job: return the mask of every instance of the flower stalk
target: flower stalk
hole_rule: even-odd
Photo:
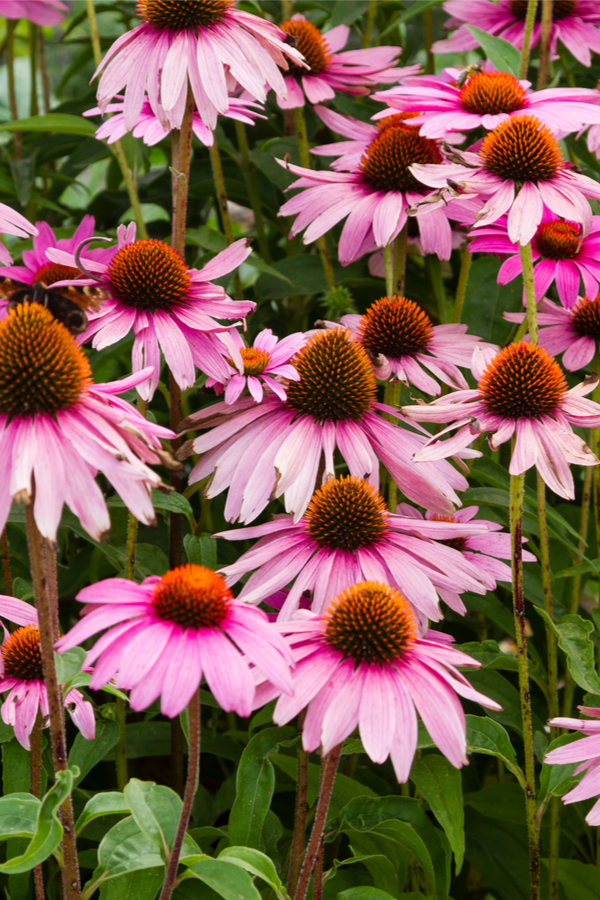
[[[260,253],[263,259],[270,264],[272,260],[265,228],[259,192],[256,183],[255,175],[256,169],[250,157],[249,147],[244,123],[235,120],[235,126],[238,145],[240,153],[240,165],[245,180],[249,198],[254,215],[256,232]]]
[[[541,32],[539,50],[539,67],[537,85],[538,90],[545,88],[547,83],[550,63],[550,40],[552,24],[553,10],[553,4],[552,0],[542,0],[541,21]]]
[[[536,14],[538,0],[528,0],[524,31],[519,75],[519,79],[525,79],[527,75],[529,61],[531,40]]]
[[[223,170],[217,140],[217,136],[215,132],[213,143],[209,148],[209,152],[214,180],[216,189],[216,198],[224,234],[228,246],[234,242],[234,234],[228,207],[228,201]],[[234,295],[236,300],[243,300],[243,295],[240,277],[237,271],[233,274],[234,288]]]
[[[452,320],[453,324],[459,324],[461,321],[462,313],[468,280],[472,259],[472,254],[466,246],[463,251],[453,311],[453,316]]]
[[[39,710],[30,737],[30,791],[33,796],[39,799],[42,797],[42,771],[41,748],[41,714]],[[45,894],[42,863],[34,867],[34,885],[36,900],[44,900]]]
[[[297,778],[296,801],[293,836],[290,851],[290,863],[289,867],[287,889],[290,896],[294,894],[298,880],[304,847],[307,813],[308,767],[308,753],[304,750],[301,736],[297,748]],[[301,735],[305,714],[304,710],[299,716],[298,727]]]

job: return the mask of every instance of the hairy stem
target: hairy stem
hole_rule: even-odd
[[[527,328],[530,337],[530,341],[534,344],[538,344],[537,305],[535,291],[531,244],[530,242],[525,245],[519,245],[521,262],[523,273],[523,281],[526,299],[527,319]]]
[[[31,86],[30,103],[30,116],[37,116],[39,112],[37,92],[38,47],[38,26],[30,21],[29,26],[30,71]]]
[[[254,215],[255,225],[260,254],[269,265],[272,261],[265,228],[259,192],[256,183],[256,168],[251,160],[246,132],[244,124],[236,120],[235,124],[238,146],[240,151],[241,167],[245,180],[249,198]]]
[[[386,295],[391,297],[394,293],[393,255],[393,244],[391,243],[383,248],[383,254],[385,271]]]
[[[553,4],[553,0],[542,0],[541,25],[541,32],[539,50],[539,65],[537,85],[538,90],[545,88],[547,83],[550,61],[550,40],[552,24]]]
[[[408,221],[407,221],[393,242],[392,262],[393,268],[393,292],[399,296],[403,296],[405,291],[406,262],[407,257],[406,253],[407,247]]]
[[[574,561],[575,565],[581,564],[587,543],[587,539],[589,523],[590,504],[592,493],[592,485],[593,477],[596,467],[588,466],[585,471],[582,495],[579,533],[580,537],[578,545],[578,554]],[[582,575],[580,574],[574,576],[572,584],[570,614],[577,614],[580,600]],[[591,429],[589,435],[588,444],[593,449],[595,434],[595,429]]]
[[[456,324],[460,323],[466,290],[472,258],[472,254],[466,246],[463,251],[454,305],[452,323]]]
[[[41,724],[42,720],[40,711],[38,710],[36,720],[30,736],[30,792],[36,798],[41,799],[42,793],[42,770],[41,747]],[[40,864],[34,867],[34,885],[36,900],[44,900],[45,894],[42,865]]]
[[[538,517],[540,536],[540,559],[544,608],[552,623],[554,617],[552,604],[548,533],[546,511],[546,495],[545,484],[538,471],[537,476],[537,489]],[[559,703],[558,698],[558,672],[557,643],[555,633],[552,626],[549,622],[546,626],[547,650],[548,689],[549,702],[548,707],[550,719],[558,716]],[[551,740],[558,736],[560,730],[552,728]]]
[[[520,79],[526,79],[529,61],[531,38],[534,25],[537,6],[537,0],[528,0],[527,12],[525,22],[519,76]]]
[[[401,385],[401,381],[390,381],[388,380],[385,385],[384,394],[384,403],[394,409],[398,408],[400,400]],[[397,486],[392,476],[388,472],[388,508],[391,513],[395,513],[397,508]],[[392,424],[397,425],[398,421],[396,418],[386,414],[385,416]]]
[[[308,753],[303,749],[301,736],[297,746],[297,780],[296,801],[293,838],[291,843],[287,890],[289,895],[293,895],[297,885],[304,848],[307,813],[308,767]],[[300,713],[298,724],[298,728],[301,735],[306,711]]]

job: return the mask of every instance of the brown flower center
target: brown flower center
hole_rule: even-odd
[[[12,417],[19,415],[30,416],[39,413],[52,414],[75,405],[86,387],[92,382],[92,373],[85,353],[76,345],[72,336],[62,324],[58,322],[46,308],[39,304],[21,304],[9,312],[4,321],[0,322],[0,413]]]
[[[545,258],[554,260],[571,259],[577,255],[580,247],[580,235],[581,229],[579,225],[568,222],[558,221],[542,223],[538,228],[533,243],[536,250]]]
[[[358,664],[391,664],[410,651],[417,638],[417,623],[410,604],[399,591],[387,585],[374,582],[364,582],[352,586],[339,594],[331,604],[325,614],[326,625],[325,640],[334,649],[340,652],[347,658],[351,658]]]
[[[554,0],[552,10],[552,21],[559,21],[572,15],[576,7],[576,0]],[[528,0],[509,0],[511,13],[519,20],[525,20],[527,13]],[[542,17],[542,7],[544,0],[537,4],[535,17],[536,22],[540,22]]]
[[[363,347],[375,356],[382,354],[388,358],[395,360],[407,355],[412,356],[425,351],[433,335],[433,327],[427,314],[414,302],[404,297],[396,295],[382,298],[371,305],[362,318],[359,328],[359,340]]]
[[[480,72],[470,76],[460,91],[460,99],[464,108],[473,113],[495,115],[502,113],[511,113],[524,107],[526,100],[526,92],[515,77],[507,73],[497,72]]]
[[[319,29],[308,20],[292,20],[284,21],[280,26],[283,31],[296,39],[298,49],[303,55],[310,68],[309,69],[296,65],[290,59],[289,63],[290,73],[298,75],[319,74],[330,63],[331,59],[326,43]]]
[[[106,274],[109,289],[113,297],[125,305],[150,312],[158,310],[168,310],[185,302],[188,298],[191,279],[185,262],[179,253],[171,247],[158,240],[147,239],[136,241],[122,248],[113,258]]]
[[[76,279],[82,274],[79,269],[50,262],[39,268],[35,274],[34,278],[34,282],[41,282],[47,286],[59,281]]]
[[[561,403],[567,390],[567,385],[561,369],[554,359],[540,346],[524,342],[510,344],[497,354],[485,371],[478,386],[483,395],[487,409],[490,413],[509,418],[530,418],[552,414]]]
[[[4,642],[0,648],[0,652],[4,665],[4,678],[13,678],[27,682],[35,680],[43,681],[42,661],[39,629],[32,624],[16,629]]]
[[[240,352],[244,366],[244,375],[249,376],[257,376],[261,374],[268,365],[270,358],[268,352],[263,350],[251,347],[247,348],[242,348]]]
[[[597,341],[600,341],[600,293],[591,301],[586,297],[580,298],[573,310],[572,327],[578,335],[590,337]]]
[[[188,628],[196,629],[218,627],[227,616],[233,597],[223,578],[215,572],[200,565],[183,565],[166,573],[154,588],[153,609],[158,617]]]
[[[406,120],[417,114],[403,114],[392,115],[379,124],[380,132],[367,147],[360,164],[361,171],[366,182],[376,190],[405,192],[410,191],[423,191],[424,187],[409,170],[409,166],[416,164],[438,164],[442,162],[436,141],[420,136],[418,128],[406,124]]]
[[[551,131],[534,117],[525,115],[511,118],[500,125],[486,136],[480,150],[485,169],[500,177],[517,182],[536,182],[550,179],[558,172],[563,162],[563,156],[559,144]]]
[[[219,22],[235,0],[138,0],[137,7],[138,17],[157,28],[177,32],[200,27],[205,28]]]
[[[371,364],[364,349],[352,340],[347,330],[338,328],[322,331],[312,337],[291,361],[301,376],[300,382],[290,382],[287,387],[287,401],[292,408],[303,414],[310,415],[318,422],[348,420],[359,421],[368,410],[376,395],[376,383]]]
[[[360,548],[370,546],[378,542],[387,532],[388,511],[382,498],[375,488],[362,479],[352,476],[342,477],[328,481],[314,493],[306,512],[309,535],[318,543],[332,550],[340,550],[354,552]]]

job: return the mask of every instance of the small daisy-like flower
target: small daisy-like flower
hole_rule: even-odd
[[[600,709],[580,706],[579,709],[582,714],[594,718],[582,719],[559,717],[550,720],[549,724],[558,728],[576,730],[587,736],[582,739],[557,748],[549,752],[544,759],[545,764],[565,765],[579,763],[573,774],[585,773],[577,786],[562,796],[562,802],[568,804],[588,799],[600,795],[600,720]],[[585,820],[589,826],[600,826],[600,798],[592,807],[586,816]]]
[[[570,371],[577,371],[584,368],[592,361],[600,340],[600,294],[596,294],[592,301],[586,296],[580,297],[573,308],[567,310],[544,297],[538,309],[539,342],[552,357],[563,353],[562,364]],[[524,319],[526,314],[504,313],[506,320],[521,323]]]
[[[452,541],[487,532],[487,526],[478,522],[466,526],[443,520],[431,522],[389,513],[384,501],[375,488],[362,479],[344,476],[328,481],[315,492],[303,518],[295,524],[291,516],[277,517],[267,524],[220,533],[214,536],[232,540],[260,539],[254,547],[222,570],[229,584],[235,584],[240,577],[254,570],[241,592],[239,599],[257,604],[295,579],[279,617],[288,619],[294,614],[305,591],[312,592],[312,611],[318,614],[322,613],[331,596],[359,581],[379,578],[400,589],[414,607],[428,619],[442,619],[438,598],[442,591],[484,591],[483,580],[468,561],[452,547]],[[434,541],[448,541],[449,547]]]
[[[365,751],[374,762],[382,763],[390,756],[398,781],[408,780],[417,745],[418,712],[432,739],[456,768],[467,764],[465,716],[457,694],[494,710],[501,708],[494,701],[474,689],[457,667],[479,667],[479,662],[450,646],[448,636],[429,631],[421,638],[412,608],[401,592],[386,584],[367,581],[354,585],[338,594],[321,617],[307,612],[299,613],[296,620],[278,624],[285,634],[297,661],[293,676],[294,695],[279,698],[273,714],[274,721],[280,725],[287,723],[307,706],[303,729],[303,747],[310,752],[322,747],[323,754],[328,753],[358,728]],[[257,701],[266,702],[278,693],[270,684],[259,687]]]
[[[43,26],[53,26],[61,22],[68,11],[68,6],[60,0],[3,0],[1,12],[3,17],[10,19],[17,19],[24,18],[35,24]]]
[[[544,205],[557,215],[581,224],[587,229],[591,226],[592,215],[588,199],[600,199],[600,185],[592,179],[576,171],[566,162],[556,136],[533,116],[523,115],[508,119],[485,137],[478,153],[462,152],[447,147],[444,152],[451,162],[444,165],[413,165],[410,170],[425,184],[442,189],[442,196],[433,207],[444,202],[443,195],[481,194],[490,197],[477,213],[475,228],[495,222],[508,212],[507,229],[509,240],[525,245],[532,239],[543,220]]]
[[[384,46],[341,52],[346,44],[350,33],[349,26],[339,25],[324,33],[298,12],[289,20],[280,24],[280,28],[293,38],[308,67],[298,66],[290,62],[289,73],[285,75],[287,98],[277,97],[279,107],[286,109],[305,106],[305,96],[309,103],[316,104],[333,99],[337,92],[359,95],[367,94],[373,85],[396,82],[402,76],[419,72],[422,66],[415,65],[401,69],[395,67],[401,48],[391,46]]]
[[[28,220],[10,207],[0,203],[0,233],[8,234],[16,236],[20,238],[26,238],[30,235],[38,235],[38,229],[28,221]],[[0,240],[0,265],[10,265],[12,262],[12,257],[2,242]]]
[[[95,136],[98,140],[106,140],[109,145],[121,139],[131,130],[133,138],[142,138],[146,146],[153,146],[168,136],[172,130],[168,124],[163,124],[154,113],[149,102],[146,98],[137,121],[131,129],[126,128],[124,112],[124,103],[119,96],[118,102],[109,104],[103,112],[111,114],[97,129]],[[257,118],[266,119],[262,105],[251,98],[230,96],[228,110],[222,114],[225,118],[239,121],[252,126]],[[214,142],[214,132],[205,125],[197,111],[193,114],[192,127],[194,135],[206,146],[211,147]],[[102,115],[99,106],[81,113],[86,117]]]
[[[29,503],[33,501],[35,480],[34,516],[40,533],[51,542],[55,540],[64,502],[79,517],[84,528],[98,541],[110,528],[110,518],[102,492],[94,479],[98,471],[102,472],[117,491],[133,514],[147,525],[156,522],[149,489],[163,486],[159,476],[145,464],[165,461],[159,438],[172,438],[173,432],[144,419],[130,404],[114,395],[127,391],[148,375],[147,371],[118,382],[94,384],[88,360],[67,330],[40,303],[18,305],[0,324],[0,457],[2,461],[0,480],[0,530],[4,527],[13,500]]]
[[[506,72],[490,71],[475,72],[459,83],[461,71],[450,67],[437,76],[429,75],[404,79],[402,84],[374,95],[374,99],[387,103],[393,110],[415,113],[414,123],[421,126],[420,132],[423,136],[436,139],[457,131],[466,131],[481,127],[491,131],[512,116],[533,115],[552,131],[566,133],[580,130],[583,124],[600,123],[600,108],[598,104],[598,94],[595,90],[576,88],[555,88],[532,92],[530,83]],[[390,111],[382,111],[377,117],[385,116]]]
[[[13,597],[1,595],[0,600],[0,617],[20,626],[10,634],[0,618],[0,624],[4,631],[4,639],[0,649],[0,692],[10,691],[2,704],[1,712],[2,720],[13,727],[18,741],[25,749],[30,750],[30,736],[36,722],[39,709],[42,717],[42,727],[47,727],[49,714],[48,697],[44,679],[41,654],[38,614],[33,606]],[[72,689],[64,698],[63,702],[73,722],[87,741],[95,738],[95,720],[92,706],[77,689]]]
[[[467,334],[467,325],[451,324],[434,326],[426,312],[413,301],[401,296],[384,297],[372,304],[363,315],[346,315],[341,320],[341,324],[348,329],[376,362],[375,371],[378,378],[382,380],[394,378],[406,384],[411,384],[428,394],[436,396],[440,393],[439,383],[424,370],[427,369],[444,383],[457,388],[466,389],[468,384],[457,366],[470,368],[474,349],[482,343],[478,336]]]
[[[91,689],[99,689],[115,677],[121,689],[130,690],[129,703],[135,711],[143,710],[160,697],[162,713],[172,718],[184,711],[204,678],[222,708],[246,717],[252,711],[255,694],[255,673],[267,678],[286,694],[291,692],[291,655],[283,640],[261,610],[236,600],[220,575],[200,565],[184,565],[167,572],[163,577],[151,576],[141,584],[118,578],[104,580],[83,589],[76,598],[87,605],[86,615],[55,646],[62,653],[105,629],[109,629],[87,654],[86,666],[97,660],[90,684]]]
[[[437,143],[420,136],[417,129],[407,124],[405,114],[390,116],[378,125],[358,121],[319,107],[318,112],[323,121],[336,131],[354,139],[314,148],[313,153],[340,157],[331,167],[341,171],[311,170],[287,163],[287,169],[301,177],[286,190],[306,188],[285,203],[278,212],[280,216],[297,215],[289,236],[305,231],[303,243],[311,243],[346,218],[338,245],[338,256],[342,265],[347,265],[375,247],[387,247],[403,228],[407,220],[407,209],[433,196],[433,192],[411,172],[413,165],[419,163],[426,172],[442,161]],[[448,218],[472,202],[471,197],[430,208],[422,216],[419,207],[416,217],[424,253],[437,253],[439,259],[450,259],[452,245],[451,227]]]
[[[434,53],[459,53],[477,48],[477,41],[468,30],[467,25],[476,23],[478,27],[492,35],[497,35],[522,49],[527,11],[527,0],[498,0],[494,2],[487,0],[448,0],[443,7],[451,16],[444,27],[450,30],[457,29],[449,39],[436,42],[431,46]],[[559,40],[582,65],[590,67],[591,63],[591,51],[600,53],[600,10],[596,0],[554,0],[553,5],[549,48],[550,56],[555,58]],[[541,35],[541,2],[536,8],[536,19],[531,37],[531,48],[536,47]]]
[[[593,390],[598,380],[596,376],[569,390],[560,366],[542,347],[522,341],[508,345],[484,364],[484,354],[475,353],[473,371],[479,381],[476,389],[455,392],[425,405],[405,407],[401,411],[407,418],[417,421],[453,424],[429,440],[428,445],[414,457],[428,461],[451,455],[470,445],[479,433],[488,432],[490,445],[493,449],[515,436],[515,445],[509,468],[510,475],[518,475],[535,466],[546,484],[557,494],[568,499],[574,499],[574,486],[570,464],[596,465],[599,461],[583,440],[574,433],[572,426],[589,429],[600,426],[600,405],[584,397]],[[440,440],[450,431],[457,431],[447,442]]]
[[[281,70],[288,70],[288,59],[301,67],[304,60],[280,28],[265,19],[234,7],[232,0],[138,0],[137,11],[143,23],[117,39],[99,66],[96,74],[101,73],[97,96],[99,108],[104,112],[112,98],[125,87],[124,120],[128,132],[135,126],[143,106],[146,91],[153,112],[166,127],[181,128],[189,83],[200,118],[210,130],[216,127],[218,114],[225,114],[229,106],[229,92],[238,82],[255,100],[265,103],[268,85],[283,97],[287,96],[287,88]]]
[[[104,291],[107,297],[100,309],[89,313],[89,327],[80,338],[83,343],[91,338],[94,349],[103,349],[119,341],[133,330],[135,337],[132,354],[133,373],[152,365],[154,371],[136,388],[144,400],[151,400],[159,381],[161,365],[160,349],[181,390],[191,387],[195,380],[195,366],[215,379],[228,379],[231,370],[223,355],[224,348],[239,362],[237,347],[228,336],[232,326],[223,326],[212,317],[231,319],[254,312],[255,303],[248,301],[232,301],[223,288],[210,281],[232,272],[245,260],[252,250],[246,240],[239,240],[217,255],[200,270],[189,269],[180,254],[166,243],[155,239],[135,240],[135,224],[127,228],[120,226],[117,246],[101,251],[104,255],[96,260],[82,258],[81,262],[93,278],[60,281],[56,284],[92,285]],[[53,263],[75,266],[74,255],[52,248],[46,254]]]
[[[540,300],[554,281],[562,304],[568,308],[574,307],[580,292],[580,284],[582,279],[585,292],[590,296],[598,294],[600,278],[600,216],[593,216],[590,223],[584,226],[563,220],[546,208],[532,241],[532,252],[536,300]],[[523,272],[518,244],[512,242],[508,235],[507,217],[503,216],[493,224],[474,232],[469,248],[473,252],[497,253],[504,259],[498,274],[498,283],[507,284]]]
[[[278,380],[297,381],[301,378],[294,366],[290,365],[290,361],[306,342],[308,338],[304,333],[295,333],[279,341],[269,329],[264,329],[257,337],[251,347],[246,347],[238,331],[231,332],[231,339],[238,345],[241,364],[238,369],[234,368],[228,381],[224,383],[211,378],[207,379],[206,386],[213,387],[217,394],[225,393],[224,399],[226,404],[233,404],[246,389],[256,402],[260,403],[264,396],[264,389],[274,394],[282,400],[286,399],[285,385]],[[231,363],[235,368],[235,363],[231,359]]]
[[[191,484],[214,473],[207,490],[207,496],[215,496],[229,487],[224,513],[227,521],[251,522],[262,511],[273,496],[285,496],[286,510],[294,514],[296,521],[303,515],[314,491],[318,472],[323,470],[323,481],[334,474],[334,453],[337,446],[352,475],[367,479],[377,488],[380,460],[406,496],[415,502],[445,514],[453,511],[453,503],[460,504],[455,491],[465,489],[467,482],[450,464],[441,469],[434,465],[425,470],[410,460],[427,438],[387,422],[378,413],[398,414],[392,407],[376,402],[376,383],[372,365],[365,351],[345,329],[337,328],[316,333],[291,361],[301,376],[299,381],[288,383],[286,401],[271,396],[258,405],[252,397],[241,398],[231,405],[221,402],[192,415],[181,423],[180,430],[207,430],[206,434],[187,442],[178,453],[181,459],[195,453],[203,454],[188,476]]]

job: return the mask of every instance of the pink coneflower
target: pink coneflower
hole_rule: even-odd
[[[393,425],[380,416],[382,412],[398,416],[392,407],[376,402],[376,381],[368,356],[344,328],[318,331],[291,362],[301,375],[300,381],[287,383],[287,400],[271,397],[257,405],[253,398],[242,398],[230,405],[221,402],[188,417],[181,425],[181,430],[210,430],[205,434],[186,443],[178,455],[183,459],[194,453],[203,454],[189,475],[190,484],[214,474],[207,489],[207,496],[215,496],[229,487],[224,513],[226,521],[250,522],[264,509],[272,496],[285,496],[286,510],[299,519],[305,511],[315,488],[317,474],[322,468],[324,480],[334,475],[334,453],[337,446],[352,475],[366,478],[377,488],[380,460],[407,497],[445,515],[453,511],[453,503],[460,504],[455,491],[465,489],[467,482],[452,466],[423,468],[410,460],[427,439],[423,436]]]
[[[596,376],[569,390],[559,365],[542,347],[522,341],[508,345],[498,353],[485,365],[474,364],[474,374],[480,380],[476,389],[455,392],[426,405],[405,407],[400,411],[408,418],[417,421],[454,424],[429,440],[428,445],[414,457],[429,461],[448,456],[468,446],[482,432],[490,432],[489,443],[493,450],[514,436],[516,440],[509,468],[510,475],[518,475],[535,466],[545,482],[555,493],[568,499],[574,499],[574,486],[570,464],[596,465],[598,460],[583,440],[574,433],[572,427],[593,428],[600,426],[600,405],[584,397],[594,389],[598,380]],[[457,432],[446,441],[439,440],[453,429]]]
[[[181,128],[189,83],[200,118],[210,130],[216,127],[217,115],[226,113],[230,102],[228,93],[237,83],[259,102],[266,102],[267,84],[280,96],[287,97],[287,89],[281,70],[288,70],[288,59],[302,67],[302,54],[287,43],[288,37],[275,25],[265,19],[234,7],[232,0],[139,0],[136,8],[143,23],[117,39],[99,66],[96,74],[102,72],[97,93],[98,104],[103,113],[112,98],[126,86],[124,106],[125,127],[130,131],[135,125],[142,109],[146,91],[152,109],[161,122],[173,128]]]
[[[233,301],[220,286],[213,284],[211,280],[230,273],[246,259],[252,250],[246,240],[239,240],[217,255],[200,270],[189,269],[181,255],[166,243],[154,239],[135,240],[135,224],[119,227],[117,245],[104,252],[102,259],[81,259],[82,264],[94,278],[59,281],[58,284],[92,285],[105,292],[106,298],[99,310],[89,312],[90,325],[80,339],[83,343],[93,337],[92,346],[96,349],[103,349],[119,341],[133,330],[135,337],[132,354],[132,368],[134,373],[150,365],[154,370],[137,388],[142,399],[151,400],[159,381],[161,365],[160,349],[178,385],[183,390],[193,386],[196,366],[214,379],[228,379],[231,370],[223,355],[224,348],[237,359],[237,347],[227,336],[232,327],[222,325],[212,317],[231,319],[254,312],[255,303],[248,301]],[[75,266],[74,255],[53,248],[46,253],[51,261],[68,266]]]
[[[97,660],[89,687],[97,690],[116,677],[120,688],[130,691],[129,703],[135,711],[143,710],[161,696],[161,713],[173,718],[183,711],[200,685],[203,676],[221,707],[247,717],[252,710],[255,693],[255,670],[285,693],[291,693],[291,654],[280,636],[262,611],[236,600],[220,575],[202,566],[184,565],[169,571],[163,577],[151,576],[141,584],[118,578],[108,579],[84,588],[76,598],[87,605],[86,615],[55,645],[60,653],[68,650],[109,627],[87,655],[86,666]]]
[[[482,344],[479,337],[467,333],[467,325],[451,324],[434,326],[426,312],[412,300],[394,295],[384,297],[372,304],[363,315],[350,314],[342,317],[341,324],[351,332],[374,360],[376,376],[381,380],[396,379],[408,385],[413,385],[428,394],[436,397],[440,392],[440,385],[424,370],[427,369],[444,383],[456,388],[466,389],[468,384],[457,366],[470,368],[475,347]]]
[[[459,131],[466,131],[481,127],[491,131],[512,116],[533,115],[553,132],[567,133],[580,130],[583,124],[600,122],[599,94],[596,90],[577,88],[559,88],[531,91],[529,81],[518,79],[509,73],[494,71],[475,72],[459,85],[460,69],[444,69],[439,76],[429,75],[404,79],[402,84],[374,95],[374,99],[388,104],[394,110],[415,113],[413,124],[421,126],[420,132],[423,136],[434,139]],[[388,109],[377,114],[376,119],[390,113]]]
[[[48,697],[43,674],[38,615],[36,609],[29,604],[10,596],[0,595],[0,616],[20,626],[10,634],[0,619],[5,637],[0,648],[0,692],[10,691],[2,704],[1,715],[4,722],[14,727],[16,738],[25,749],[30,750],[30,736],[35,724],[39,710],[42,717],[42,727],[47,727],[49,714]],[[73,722],[87,741],[95,738],[95,721],[93,709],[90,703],[84,699],[80,691],[73,689],[64,698],[64,704]]]
[[[310,170],[287,163],[287,169],[301,177],[286,190],[306,188],[286,202],[279,211],[280,216],[297,215],[289,236],[305,231],[303,243],[311,243],[346,218],[338,245],[338,256],[342,265],[347,265],[375,247],[387,247],[403,228],[407,220],[407,208],[434,197],[434,192],[411,173],[412,164],[420,163],[426,172],[442,160],[437,143],[419,135],[417,129],[407,124],[403,114],[391,116],[378,125],[360,122],[321,108],[319,113],[324,122],[347,136],[354,136],[353,140],[317,147],[312,151],[318,155],[342,156],[331,167],[348,171]],[[450,202],[433,210],[429,206],[425,214],[418,208],[416,217],[424,253],[436,253],[440,259],[450,259],[452,245],[451,227],[447,217],[472,202],[470,197],[458,202]]]
[[[600,216],[593,216],[590,222],[583,226],[563,220],[546,208],[532,241],[532,252],[536,300],[540,300],[555,281],[561,303],[569,309],[576,304],[582,279],[586,294],[593,297],[598,293],[600,278]],[[507,217],[503,216],[497,221],[475,232],[470,247],[471,252],[496,253],[505,258],[498,274],[498,283],[507,284],[522,273],[519,245],[511,241],[508,235]]]
[[[469,562],[452,546],[451,542],[486,533],[487,526],[478,522],[466,526],[444,521],[429,522],[389,513],[384,501],[375,488],[362,479],[344,476],[328,481],[315,492],[302,519],[295,524],[291,516],[280,516],[265,524],[214,535],[232,541],[260,538],[257,544],[235,562],[222,570],[229,584],[234,584],[244,575],[253,571],[238,598],[256,604],[296,579],[279,614],[282,619],[292,618],[305,591],[312,592],[312,612],[321,614],[331,597],[358,581],[380,579],[401,590],[413,607],[428,618],[436,621],[442,618],[437,592],[485,591],[483,581]],[[434,539],[447,541],[450,546],[434,542]]]
[[[457,694],[497,711],[500,706],[474,689],[457,667],[479,668],[479,662],[450,646],[451,638],[429,630],[424,637],[418,637],[416,620],[410,605],[400,592],[384,583],[362,582],[338,594],[322,617],[307,612],[299,613],[296,620],[279,624],[292,648],[297,662],[293,675],[294,695],[279,698],[272,717],[277,724],[287,723],[307,706],[303,729],[303,746],[308,752],[322,747],[323,754],[328,753],[358,728],[365,751],[375,763],[383,763],[390,755],[398,781],[403,782],[408,779],[417,744],[417,712],[442,753],[457,767],[467,764],[465,717]],[[277,694],[269,684],[259,688],[257,700],[261,703]]]
[[[84,528],[98,540],[110,530],[110,519],[103,494],[95,480],[98,471],[102,472],[117,491],[133,514],[147,525],[156,522],[149,489],[163,486],[159,477],[145,463],[159,464],[165,457],[158,438],[172,438],[172,432],[145,419],[129,404],[115,395],[130,389],[149,374],[145,371],[117,382],[94,384],[88,360],[67,330],[39,303],[18,305],[0,324],[0,456],[2,463],[0,482],[0,530],[4,528],[13,500],[33,504],[35,520],[42,535],[50,541],[55,540],[64,502],[78,516]]]
[[[552,357],[563,353],[562,364],[570,371],[576,371],[585,368],[593,359],[600,337],[600,294],[596,294],[592,301],[587,296],[581,297],[573,308],[566,309],[545,298],[541,302],[538,313],[539,342]],[[526,314],[514,314],[505,313],[503,317],[514,322],[522,322]]]
[[[98,140],[106,140],[109,145],[121,139],[131,130],[134,138],[142,138],[146,146],[153,146],[168,136],[172,129],[167,125],[163,125],[154,113],[149,102],[146,98],[139,116],[132,129],[126,128],[124,112],[124,102],[110,103],[104,111],[112,115],[100,125],[95,134]],[[226,118],[239,121],[252,126],[257,118],[266,119],[261,104],[250,98],[230,96],[228,110],[222,114]],[[196,111],[193,116],[192,125],[193,133],[204,145],[210,147],[214,142],[214,132],[206,126]],[[81,113],[86,117],[102,115],[99,106]]]
[[[419,72],[422,66],[416,65],[400,69],[396,68],[397,58],[402,51],[398,47],[384,46],[340,52],[346,44],[350,33],[349,26],[340,25],[324,33],[298,12],[289,20],[280,24],[280,28],[297,42],[297,48],[303,56],[309,69],[291,64],[285,78],[287,89],[287,98],[277,97],[279,108],[286,109],[304,107],[306,98],[312,105],[333,99],[337,92],[359,95],[367,94],[373,85],[396,82],[404,75]]]
[[[279,380],[297,381],[301,378],[294,366],[290,365],[290,361],[306,342],[309,337],[302,333],[294,333],[281,340],[277,339],[269,328],[259,333],[251,347],[246,346],[238,331],[231,332],[231,340],[238,346],[241,362],[239,369],[232,368],[230,378],[225,382],[218,382],[211,378],[207,379],[206,386],[214,389],[217,394],[225,393],[224,399],[226,404],[233,404],[246,388],[257,404],[263,400],[264,390],[273,393],[282,400],[286,399],[285,385]],[[231,365],[236,366],[232,359]]]
[[[17,19],[24,18],[38,25],[45,26],[54,26],[63,20],[65,12],[68,12],[68,6],[59,0],[3,0],[1,11],[2,16],[8,19]]]
[[[30,235],[37,235],[37,228],[33,225],[24,217],[7,205],[0,203],[0,233],[10,234],[22,238],[26,238]],[[8,265],[12,263],[12,257],[0,240],[0,264],[4,265]]]
[[[502,559],[511,559],[511,539],[509,533],[500,533],[503,527],[498,523],[483,519],[477,519],[473,524],[486,527],[488,532],[442,539],[438,538],[442,543],[458,551],[476,568],[488,591],[495,590],[497,580],[511,582],[512,574],[510,566],[503,563]],[[425,522],[444,522],[465,524],[472,522],[480,507],[472,506],[457,510],[451,517],[442,517],[430,512],[425,513]],[[443,600],[455,611],[464,614],[467,610],[457,590],[441,588],[438,592]],[[420,511],[406,503],[400,503],[397,511],[404,517],[411,517],[422,524],[423,516]],[[535,562],[537,557],[523,549],[521,558],[525,562]],[[523,543],[527,543],[527,538],[523,538]]]
[[[576,775],[586,772],[577,786],[562,796],[562,802],[568,804],[583,800],[587,800],[600,794],[600,720],[600,709],[578,706],[581,713],[595,718],[590,720],[560,717],[550,720],[549,724],[558,728],[577,730],[588,736],[582,739],[550,751],[543,760],[545,764],[567,765],[574,763],[581,763],[572,774]],[[589,810],[585,820],[589,826],[600,826],[600,799]]]
[[[467,24],[473,24],[490,34],[500,36],[522,50],[525,20],[527,11],[527,0],[499,0],[495,3],[488,0],[450,0],[443,5],[452,18],[446,22],[446,29],[457,29],[449,39],[436,42],[431,46],[434,53],[459,53],[477,48],[477,41],[467,29]],[[559,40],[583,66],[591,66],[591,51],[600,52],[600,10],[596,0],[553,0],[552,23],[550,35],[550,53],[553,58],[556,54],[557,44]],[[531,39],[531,47],[535,47],[539,41],[541,33],[541,4],[538,4],[535,23]]]

